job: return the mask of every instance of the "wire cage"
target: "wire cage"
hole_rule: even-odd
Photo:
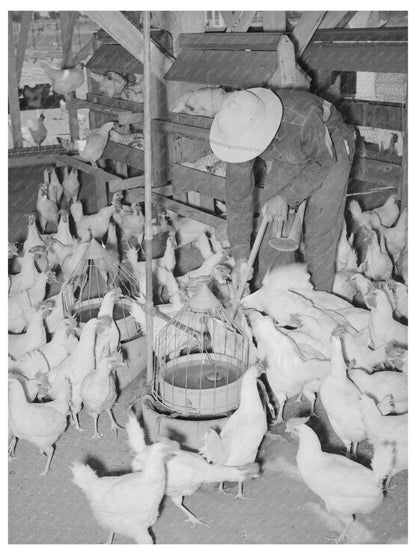
[[[109,254],[103,246],[98,243],[95,239],[91,239],[85,253],[67,280],[63,284],[61,291],[64,314],[75,318],[80,326],[98,315],[102,300],[106,294],[113,289],[119,288],[121,292],[121,298],[114,304],[113,318],[120,332],[120,338],[121,344],[141,335],[141,328],[130,314],[130,298],[134,298],[139,294],[140,288],[136,278],[114,257]]]
[[[242,330],[228,315],[217,298],[212,293],[204,283],[199,290],[177,314],[173,319],[164,326],[155,339],[154,362],[153,397],[166,408],[185,418],[212,418],[222,415],[227,415],[238,407],[240,400],[241,379],[248,365],[248,339]]]

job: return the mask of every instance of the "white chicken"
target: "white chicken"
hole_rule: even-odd
[[[111,543],[115,532],[132,538],[138,543],[152,544],[153,542],[148,530],[157,520],[159,513],[159,506],[164,494],[166,486],[166,460],[171,454],[169,448],[159,442],[149,447],[146,463],[141,472],[135,472],[118,476],[99,477],[89,466],[78,463],[73,463],[72,470],[75,484],[83,490],[91,506],[94,516],[101,525],[110,530],[110,535],[107,543]]]
[[[386,483],[386,488],[389,487],[392,477],[399,472],[408,468],[408,414],[392,415],[385,416],[380,413],[374,401],[366,395],[361,395],[360,407],[361,413],[368,430],[368,439],[373,444],[375,453],[382,448],[384,443],[393,444],[394,452],[393,464]]]
[[[64,190],[57,176],[55,169],[52,166],[48,171],[49,175],[48,192],[48,198],[52,201],[59,207]]]
[[[408,383],[407,374],[393,371],[379,371],[369,374],[363,370],[358,369],[349,369],[348,374],[349,378],[356,384],[360,391],[373,399],[379,404],[387,396],[391,396],[394,404],[394,413],[404,413],[408,411]]]
[[[398,220],[394,227],[382,230],[385,238],[386,247],[394,262],[397,262],[401,252],[407,243],[408,227],[408,208],[406,207],[402,211]]]
[[[379,218],[382,225],[389,228],[393,226],[399,216],[400,211],[399,207],[397,203],[398,195],[394,193],[394,195],[389,196],[383,205],[374,209],[370,211],[372,214],[376,214]]]
[[[346,223],[344,219],[343,227],[337,248],[336,267],[336,271],[339,272],[345,270],[357,271],[358,267],[357,260],[357,255],[353,247],[353,243],[354,237],[352,233],[348,239],[347,234]]]
[[[320,395],[322,403],[327,413],[331,425],[338,436],[346,447],[348,453],[352,450],[353,455],[356,455],[358,443],[366,438],[366,427],[361,417],[360,408],[360,390],[347,376],[345,362],[343,356],[340,337],[334,334],[331,339],[331,345],[332,351],[330,372],[323,381],[320,390]]]
[[[385,280],[391,278],[393,269],[393,264],[387,251],[383,234],[380,235],[380,243],[375,230],[368,230],[365,241],[367,247],[364,261],[362,263],[359,268],[367,277],[373,280]]]
[[[62,183],[64,195],[68,206],[71,201],[76,201],[77,199],[80,186],[78,179],[78,172],[77,168],[71,168],[68,173],[68,167],[64,166],[64,178]]]
[[[38,189],[37,202],[36,207],[38,215],[41,228],[44,233],[48,222],[53,222],[57,228],[58,224],[58,207],[56,203],[52,200],[48,198],[47,185],[41,184]]]
[[[257,345],[259,356],[265,365],[267,379],[273,392],[279,402],[279,410],[276,422],[283,422],[283,411],[287,398],[304,394],[311,403],[311,412],[314,410],[316,393],[319,389],[322,380],[328,374],[330,367],[329,360],[313,357],[307,358],[300,350],[294,339],[277,328],[270,316],[262,316],[258,311],[250,311],[248,316]]]
[[[30,251],[34,247],[44,247],[46,246],[44,241],[41,237],[37,228],[36,221],[36,217],[32,214],[28,214],[28,228],[27,235],[26,239],[23,244],[23,253]]]
[[[388,280],[381,283],[381,287],[385,292],[389,298],[391,304],[393,308],[394,316],[399,319],[403,318],[408,319],[408,286],[395,280]]]
[[[8,354],[10,355],[16,360],[23,356],[24,354],[45,344],[47,339],[46,332],[43,322],[45,314],[50,308],[48,304],[44,302],[34,314],[27,329],[26,333],[18,335],[8,335]]]
[[[341,455],[323,452],[317,435],[306,423],[310,418],[295,418],[288,421],[286,431],[296,434],[299,438],[299,444],[296,459],[298,468],[303,480],[310,489],[324,501],[327,511],[341,519],[345,526],[337,539],[337,543],[342,543],[354,521],[354,517],[356,513],[368,514],[378,507],[383,499],[383,481],[391,470],[393,462],[393,454],[391,446],[385,446],[373,455],[371,470],[364,466]]]
[[[126,87],[128,82],[123,76],[116,72],[110,71],[107,72],[105,76],[92,71],[88,71],[89,75],[94,81],[98,83],[98,87],[101,92],[107,96],[111,98],[115,97],[119,97],[122,92]]]
[[[89,231],[94,239],[102,239],[104,235],[108,232],[108,228],[110,220],[114,213],[116,208],[115,204],[120,197],[120,193],[115,193],[113,197],[112,203],[110,206],[106,206],[100,209],[97,213],[89,215],[83,215],[81,219],[75,220],[76,222],[77,234],[79,238],[85,238]],[[73,215],[72,208],[75,203],[71,204],[71,211]]]
[[[198,454],[182,450],[178,443],[167,438],[161,438],[161,441],[169,446],[175,456],[169,459],[166,466],[167,474],[167,481],[165,495],[169,496],[174,504],[188,517],[187,521],[196,524],[206,524],[193,515],[183,504],[183,497],[191,495],[203,484],[228,481],[235,482],[240,482],[257,476],[259,468],[257,463],[251,463],[239,467],[211,464],[206,461]],[[148,452],[148,448],[145,442],[144,432],[136,418],[130,414],[126,429],[130,446],[135,455],[132,465],[133,472],[143,469]]]
[[[247,370],[242,378],[240,404],[238,408],[229,419],[219,434],[213,428],[205,433],[204,443],[199,452],[210,462],[217,464],[229,466],[241,466],[255,461],[260,444],[267,429],[267,418],[257,387],[257,380],[262,370],[256,364]],[[237,497],[243,498],[243,481],[239,480]]]
[[[402,346],[408,347],[408,327],[394,320],[392,313],[392,306],[386,293],[379,289],[375,289],[366,296],[367,302],[371,309],[369,324],[369,328],[372,345],[374,349],[384,346],[393,341]]]
[[[19,380],[13,378],[9,378],[9,424],[14,437],[9,448],[9,454],[13,454],[17,439],[24,439],[32,443],[38,447],[41,452],[46,454],[48,458],[45,469],[40,475],[45,475],[48,473],[54,451],[54,445],[57,440],[65,430],[67,426],[67,417],[69,410],[70,386],[67,380],[66,380],[57,397],[54,401],[43,403],[31,403],[27,401],[23,387]]]
[[[84,406],[88,412],[93,417],[94,423],[94,430],[93,439],[103,437],[98,431],[98,418],[102,412],[107,411],[111,421],[111,426],[117,435],[119,427],[115,420],[111,410],[117,398],[116,382],[113,372],[117,369],[125,366],[120,353],[108,356],[104,356],[98,361],[95,369],[86,375],[82,382],[80,390],[80,395]]]

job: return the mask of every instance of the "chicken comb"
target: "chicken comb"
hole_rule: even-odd
[[[295,417],[297,418],[292,418],[287,421],[285,430],[287,431],[285,432],[290,432],[295,431],[298,426],[305,424],[310,420],[310,417]]]

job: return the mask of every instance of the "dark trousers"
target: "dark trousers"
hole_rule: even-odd
[[[311,280],[316,290],[332,291],[335,273],[336,250],[342,229],[349,176],[355,149],[355,142],[354,131],[345,125],[342,130],[337,130],[332,134],[332,138],[338,160],[331,168],[322,182],[322,186],[307,198],[303,227],[305,261],[311,276]],[[278,265],[285,265],[295,261],[296,252],[285,252],[277,251],[268,244],[271,225],[269,223],[259,253],[258,266],[254,279],[254,288],[258,289],[261,285],[264,276],[268,269]],[[275,195],[272,188],[267,186],[267,178],[262,197],[262,203]]]

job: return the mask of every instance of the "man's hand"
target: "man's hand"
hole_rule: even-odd
[[[251,280],[253,276],[253,271],[252,267],[246,280],[244,282],[244,276],[247,266],[248,258],[239,258],[236,262],[231,275],[233,288],[234,292],[234,297],[237,298],[237,293],[240,287],[247,284],[247,281]],[[247,286],[247,294],[249,294],[248,285]]]
[[[262,211],[263,216],[270,222],[274,220],[280,222],[281,225],[286,221],[288,212],[288,205],[284,199],[278,195],[266,201],[263,206]]]

